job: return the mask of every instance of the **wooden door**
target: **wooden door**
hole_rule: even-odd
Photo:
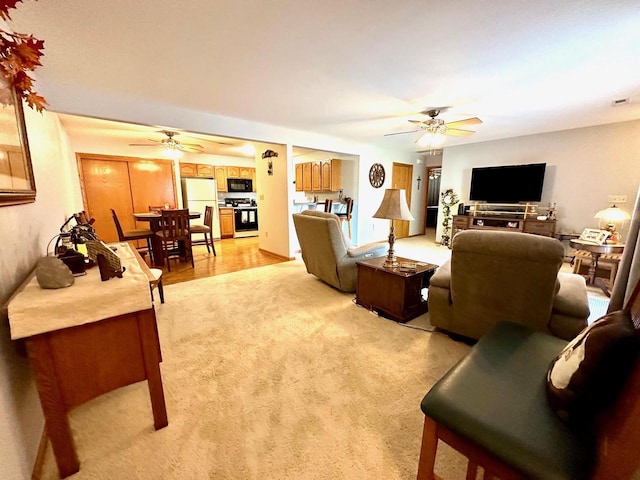
[[[303,164],[296,164],[295,167],[295,179],[296,184],[295,189],[297,191],[303,191]]]
[[[102,159],[81,159],[81,169],[86,203],[85,208],[90,217],[95,218],[94,228],[101,239],[106,242],[118,242],[118,237],[110,209],[114,209],[122,226],[123,230],[129,230],[135,227],[129,177],[128,165],[126,161],[121,161]]]
[[[307,162],[303,164],[303,191],[308,192],[312,190],[312,185],[311,181],[312,175],[312,164],[309,162]]]
[[[412,165],[397,163],[393,162],[392,179],[392,188],[397,189],[406,189],[406,195],[407,205],[411,207],[411,195],[412,183],[413,167]],[[395,223],[395,232],[396,238],[404,238],[409,236],[409,228],[410,222],[398,220]]]
[[[147,212],[152,205],[163,205],[168,204],[175,208],[177,208],[173,166],[172,161],[154,160],[133,160],[128,162],[131,193],[133,212]],[[149,222],[136,222],[136,228],[143,229],[149,229]]]

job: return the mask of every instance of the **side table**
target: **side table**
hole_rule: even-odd
[[[402,258],[398,258],[399,263],[416,263],[415,271],[404,271],[399,268],[387,269],[383,267],[386,257],[381,257],[363,260],[357,263],[358,277],[356,295],[356,303],[366,308],[377,312],[384,317],[404,323],[428,311],[428,302],[422,298],[422,290],[424,282],[437,269],[438,265]]]
[[[596,277],[596,273],[600,256],[604,254],[619,254],[623,253],[625,245],[623,244],[602,244],[602,245],[591,243],[577,239],[571,239],[570,244],[574,249],[590,252],[592,259],[587,278],[587,283],[591,285],[597,285],[598,278]],[[609,288],[605,285],[601,284],[600,287],[607,296],[610,296]]]

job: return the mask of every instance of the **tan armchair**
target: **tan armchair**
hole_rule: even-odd
[[[357,276],[357,262],[366,258],[385,256],[387,247],[386,243],[373,243],[358,247],[354,247],[342,231],[340,220],[335,214],[318,211],[307,210],[293,215],[294,224],[301,249],[302,257],[308,272],[334,287],[345,292],[352,292],[356,290]]]
[[[432,325],[453,333],[476,339],[481,337],[500,321],[509,321],[522,324],[537,331],[547,332],[564,339],[572,339],[585,327],[589,311],[585,279],[581,276],[569,273],[558,273],[564,258],[564,246],[556,239],[531,234],[495,231],[466,230],[456,234],[453,240],[451,259],[438,269],[431,279],[428,294],[430,318]]]

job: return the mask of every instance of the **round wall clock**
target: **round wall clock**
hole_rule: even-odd
[[[385,171],[383,165],[379,163],[375,163],[370,167],[369,177],[370,183],[374,188],[378,188],[382,186],[384,182],[385,178]]]

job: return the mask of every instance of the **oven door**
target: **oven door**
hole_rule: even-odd
[[[258,230],[258,225],[257,208],[234,208],[235,222],[235,232],[253,231]]]

